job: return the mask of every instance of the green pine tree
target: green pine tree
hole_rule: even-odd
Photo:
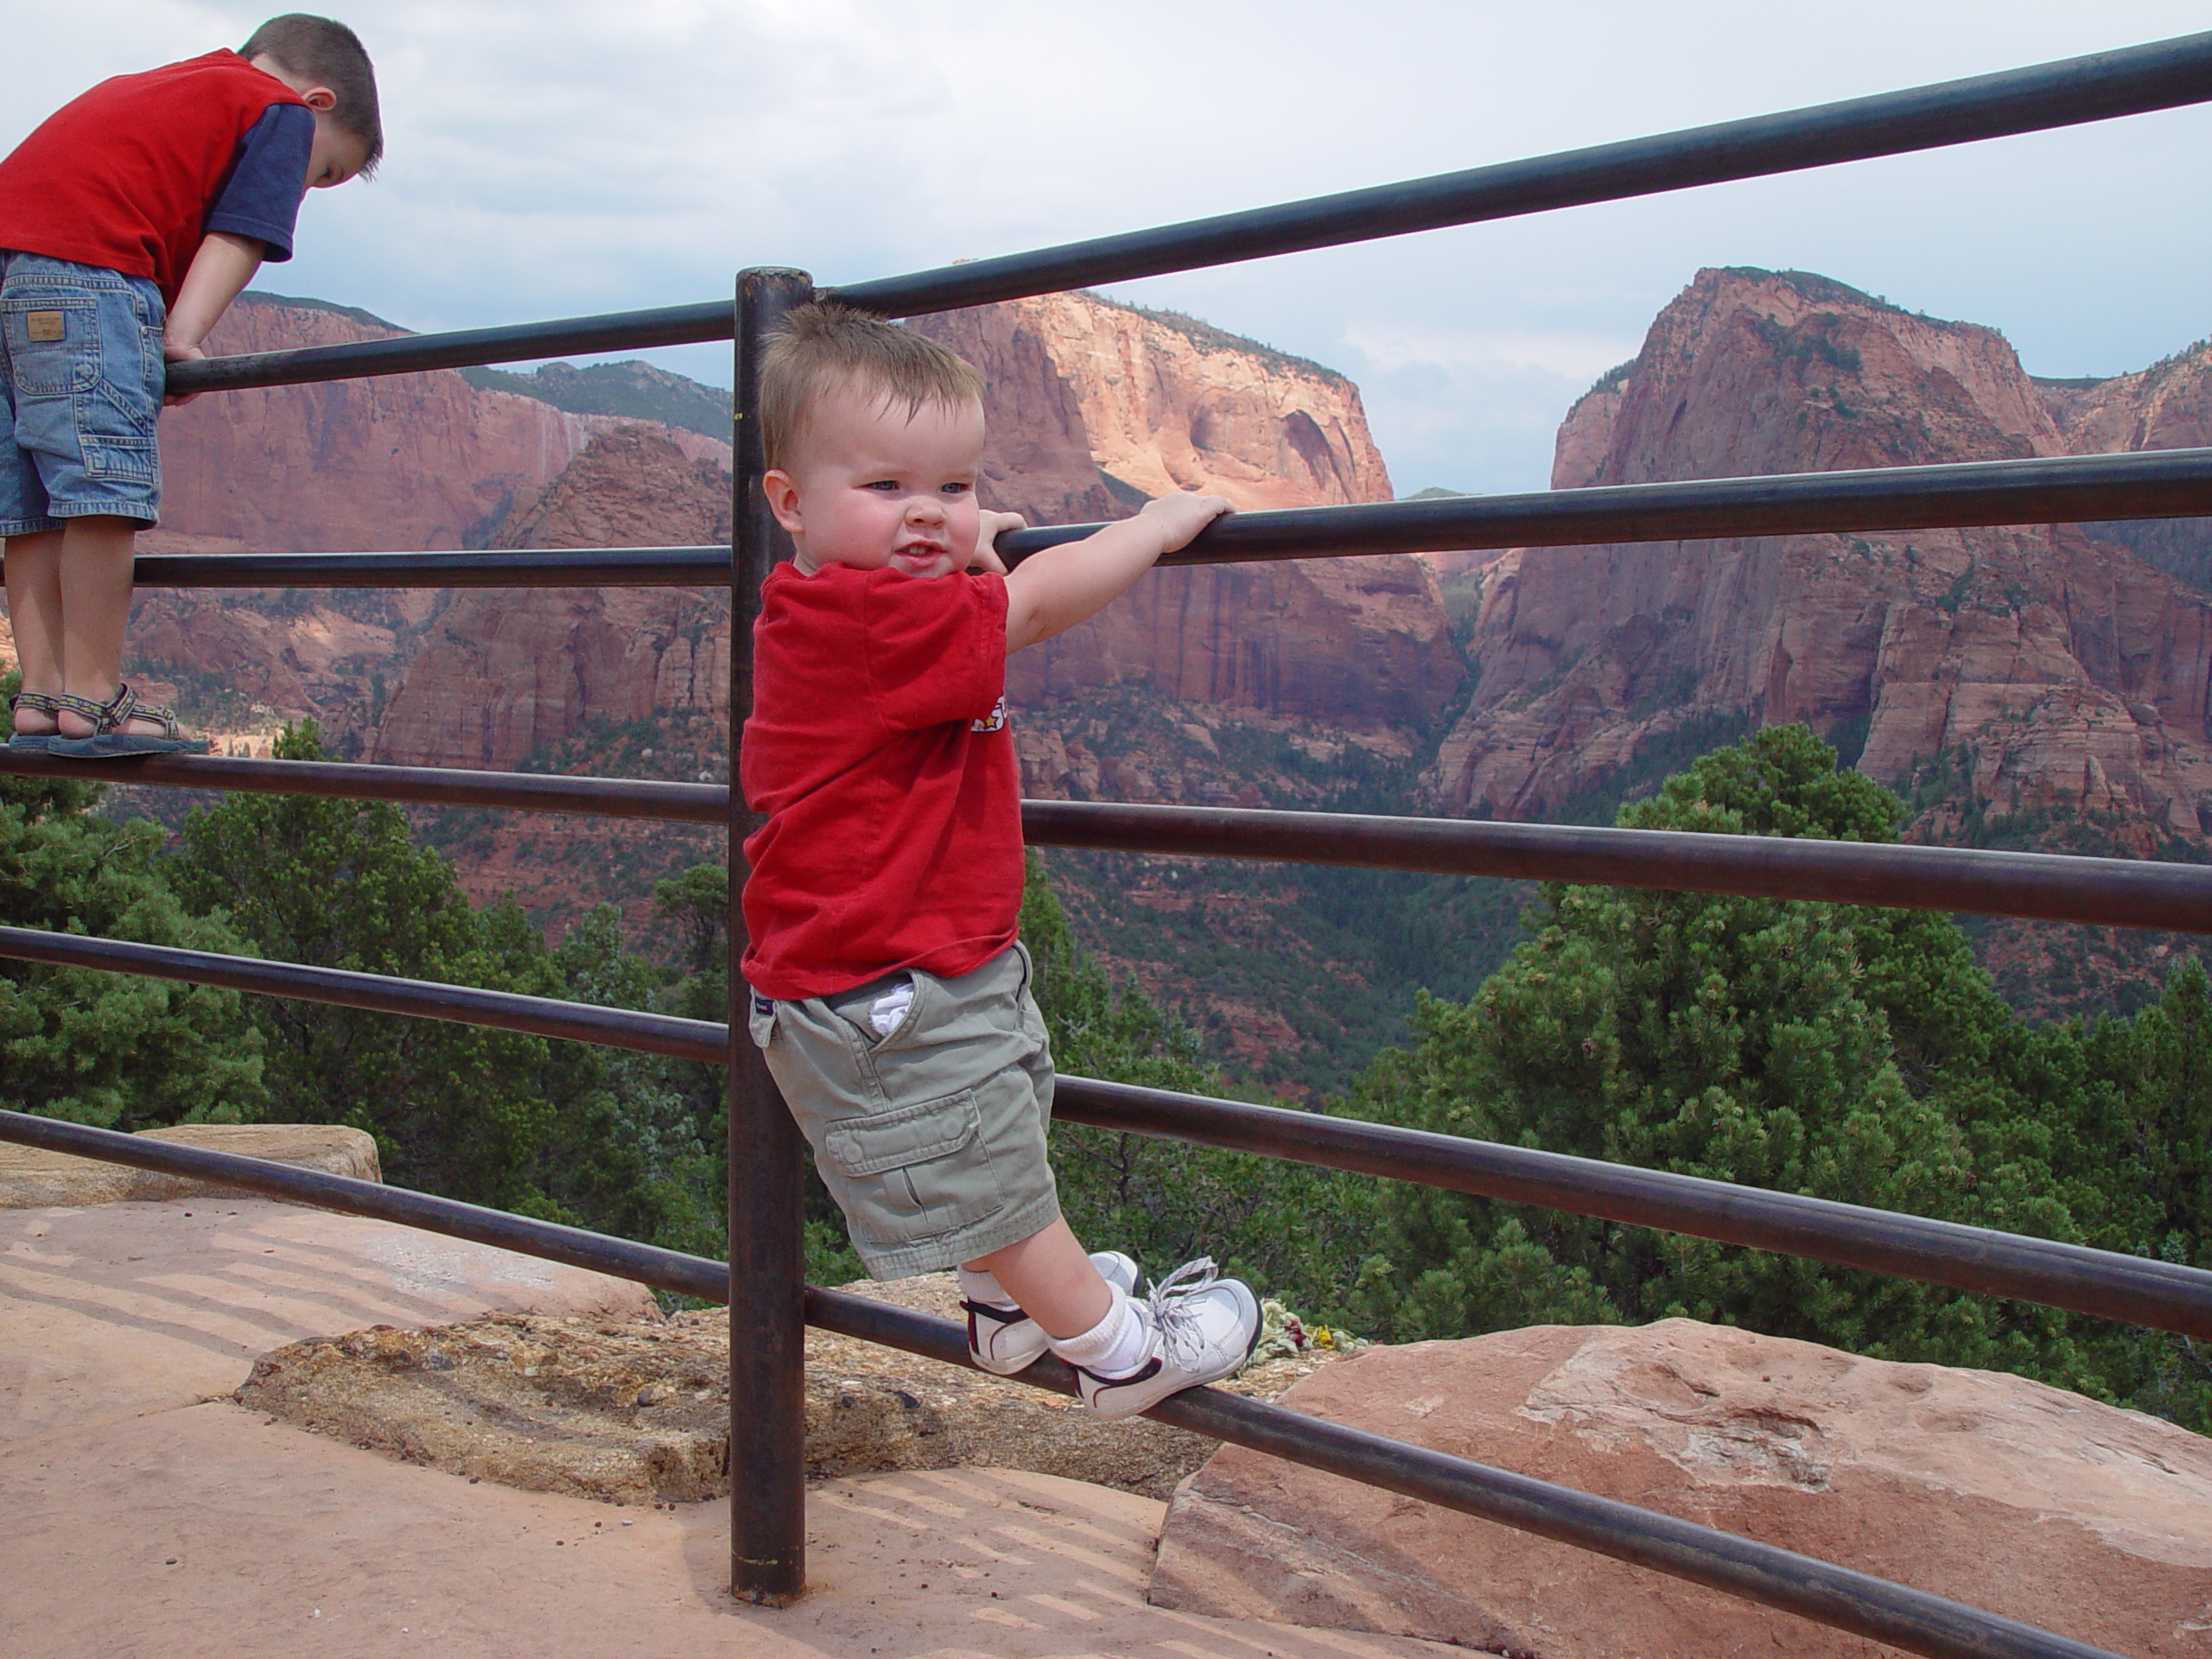
[[[185,1122],[234,1122],[257,1116],[265,1103],[261,1040],[234,992],[101,969],[50,967],[0,957],[0,1107],[127,1131]],[[69,780],[0,776],[0,925],[227,953],[239,950],[237,936],[219,920],[186,914],[164,880],[159,827],[149,823],[114,823],[93,812],[102,792],[97,785]]]
[[[1898,1211],[2074,1237],[2079,1231],[2044,1163],[2025,1154],[2011,1127],[2031,1108],[2004,1075],[2017,1027],[1948,918],[1925,912],[1549,884],[1529,924],[1535,936],[1464,1007],[1423,999],[1415,1048],[1380,1057],[1346,1109],[1363,1117]],[[1396,1338],[1463,1335],[1545,1319],[1639,1321],[1682,1313],[1896,1358],[2014,1368],[2075,1386],[2098,1386],[2060,1316],[2044,1310],[1682,1236],[1402,1185],[1389,1189],[1376,1251],[1361,1271],[1361,1316]],[[1703,759],[1619,817],[1629,827],[1893,841],[1903,804],[1798,727],[1770,729]]]

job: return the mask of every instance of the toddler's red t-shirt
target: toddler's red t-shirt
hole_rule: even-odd
[[[757,993],[782,1001],[830,995],[902,969],[953,977],[979,967],[1014,943],[1023,884],[1018,762],[1003,709],[1007,596],[1003,577],[976,572],[930,579],[830,563],[810,578],[784,564],[768,576],[754,632],[754,710],[743,729],[739,773],[746,801],[768,820],[744,845],[753,869],[742,900],[750,939],[741,971]]]

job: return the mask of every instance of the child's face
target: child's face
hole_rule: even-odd
[[[338,97],[328,86],[289,70],[270,54],[264,52],[250,60],[251,66],[277,79],[298,95],[314,114],[315,131],[305,181],[308,188],[329,188],[342,183],[359,175],[366,164],[369,146],[365,139],[339,126],[332,118]]]
[[[824,395],[816,407],[800,452],[790,470],[771,470],[763,480],[767,499],[779,520],[795,539],[798,568],[810,576],[831,562],[866,569],[889,569],[931,579],[966,569],[973,560],[979,534],[976,483],[985,439],[983,410],[972,399],[955,406],[928,403],[909,417],[903,404],[841,388]]]
[[[363,138],[338,126],[327,112],[315,111],[315,133],[306,176],[307,186],[311,188],[330,188],[342,183],[359,175],[365,165],[368,146]]]

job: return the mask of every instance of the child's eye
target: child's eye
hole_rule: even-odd
[[[969,493],[973,487],[971,484],[963,481],[947,483],[940,486],[942,493],[951,495],[959,495]]]
[[[869,481],[864,487],[868,490],[888,493],[896,491],[900,487],[898,480],[887,479]]]

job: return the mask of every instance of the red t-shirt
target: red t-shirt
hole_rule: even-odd
[[[742,974],[758,993],[783,1001],[830,995],[902,969],[952,977],[976,969],[1014,944],[1023,885],[1018,762],[1003,709],[1007,597],[1003,577],[963,573],[931,579],[831,563],[810,578],[784,564],[768,576],[754,632],[754,710],[743,729],[739,772],[746,800],[768,821],[744,846],[753,868],[742,898],[749,939]]]
[[[0,165],[0,248],[66,260],[153,279],[172,305],[204,234],[204,223],[237,159],[240,141],[270,106],[304,102],[283,83],[227,49],[195,59],[104,81],[63,107],[32,132]]]

